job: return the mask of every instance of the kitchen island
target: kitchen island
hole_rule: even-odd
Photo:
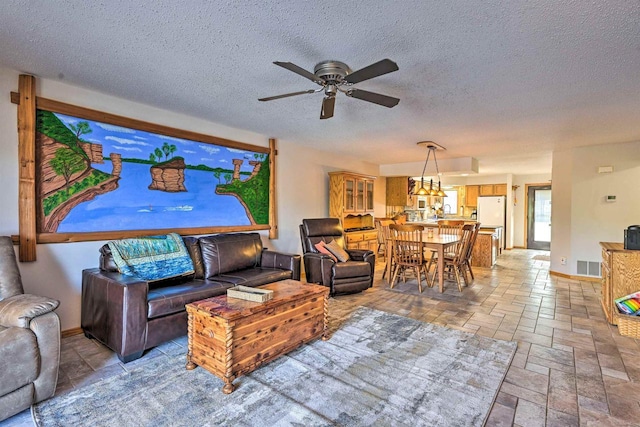
[[[485,227],[481,225],[479,233],[472,251],[471,266],[486,267],[491,268],[496,262],[498,257],[501,253],[504,246],[504,232],[502,226],[491,226]],[[437,220],[429,220],[410,222],[407,224],[421,225],[425,227],[429,227],[438,228]],[[451,218],[447,217],[446,220],[454,220],[461,219],[465,221],[465,224],[475,224],[477,221],[466,218]]]

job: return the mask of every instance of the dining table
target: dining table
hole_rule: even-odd
[[[434,230],[432,234],[428,233],[426,229],[422,234],[422,241],[423,249],[434,249],[437,253],[437,260],[438,282],[439,289],[441,293],[444,292],[444,256],[446,249],[457,244],[461,240],[461,236],[453,234],[439,234],[437,230]],[[388,280],[391,280],[392,262],[392,256],[389,256],[385,267]],[[390,242],[388,242],[386,247],[392,248],[392,246]],[[428,271],[427,273],[427,280],[428,278]]]

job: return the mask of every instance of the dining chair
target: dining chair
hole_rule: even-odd
[[[463,226],[465,221],[463,220],[438,220],[438,235],[460,235]],[[427,272],[429,272],[432,266],[437,260],[437,251],[431,250],[429,261],[427,267]],[[452,256],[455,252],[459,244],[451,246],[447,255]]]
[[[422,234],[424,227],[419,225],[391,224],[389,227],[391,236],[393,261],[392,270],[392,276],[389,288],[393,288],[400,273],[402,272],[403,282],[406,282],[406,274],[407,270],[412,270],[415,274],[418,285],[419,292],[422,292],[421,275],[421,271],[425,271],[425,278],[428,284],[428,278],[426,272],[423,251]]]
[[[454,274],[459,291],[462,291],[462,283],[467,284],[466,276],[464,274],[464,265],[468,247],[470,245],[476,225],[474,224],[467,224],[462,226],[461,233],[461,237],[460,241],[456,246],[455,252],[450,254],[445,254],[444,260],[444,267],[449,275]],[[437,275],[437,262],[436,267],[434,277]],[[461,282],[460,277],[462,276],[463,281]]]
[[[472,282],[475,278],[471,266],[471,261],[473,249],[480,229],[480,223],[476,222],[470,241],[467,248],[465,256],[463,262],[463,266],[469,273],[471,277]],[[466,281],[466,270],[465,272],[465,283]]]
[[[376,226],[378,233],[378,244],[376,254],[377,256],[382,248],[383,251],[383,259],[387,260],[389,251],[387,247],[387,243],[389,236],[389,225],[395,222],[391,219],[383,218],[385,219],[375,219]]]

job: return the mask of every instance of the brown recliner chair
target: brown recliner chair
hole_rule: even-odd
[[[33,404],[54,396],[58,374],[60,347],[60,324],[58,316],[53,312],[59,305],[58,301],[48,298],[24,293],[12,241],[8,236],[0,236],[0,421],[12,416],[28,408]]]
[[[372,286],[375,264],[375,255],[373,251],[357,249],[345,249],[350,258],[347,262],[336,262],[330,256],[320,253],[314,245],[321,241],[328,243],[335,240],[341,247],[345,248],[345,243],[342,227],[338,218],[322,218],[320,219],[303,219],[300,229],[306,278],[306,282],[319,284],[329,287],[331,295],[353,293],[360,292]]]

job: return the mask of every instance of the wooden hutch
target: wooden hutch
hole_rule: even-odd
[[[329,217],[339,218],[345,231],[346,244],[348,249],[368,249],[375,252],[377,248],[377,232],[374,225],[374,185],[376,177],[372,176],[342,171],[329,173]]]

